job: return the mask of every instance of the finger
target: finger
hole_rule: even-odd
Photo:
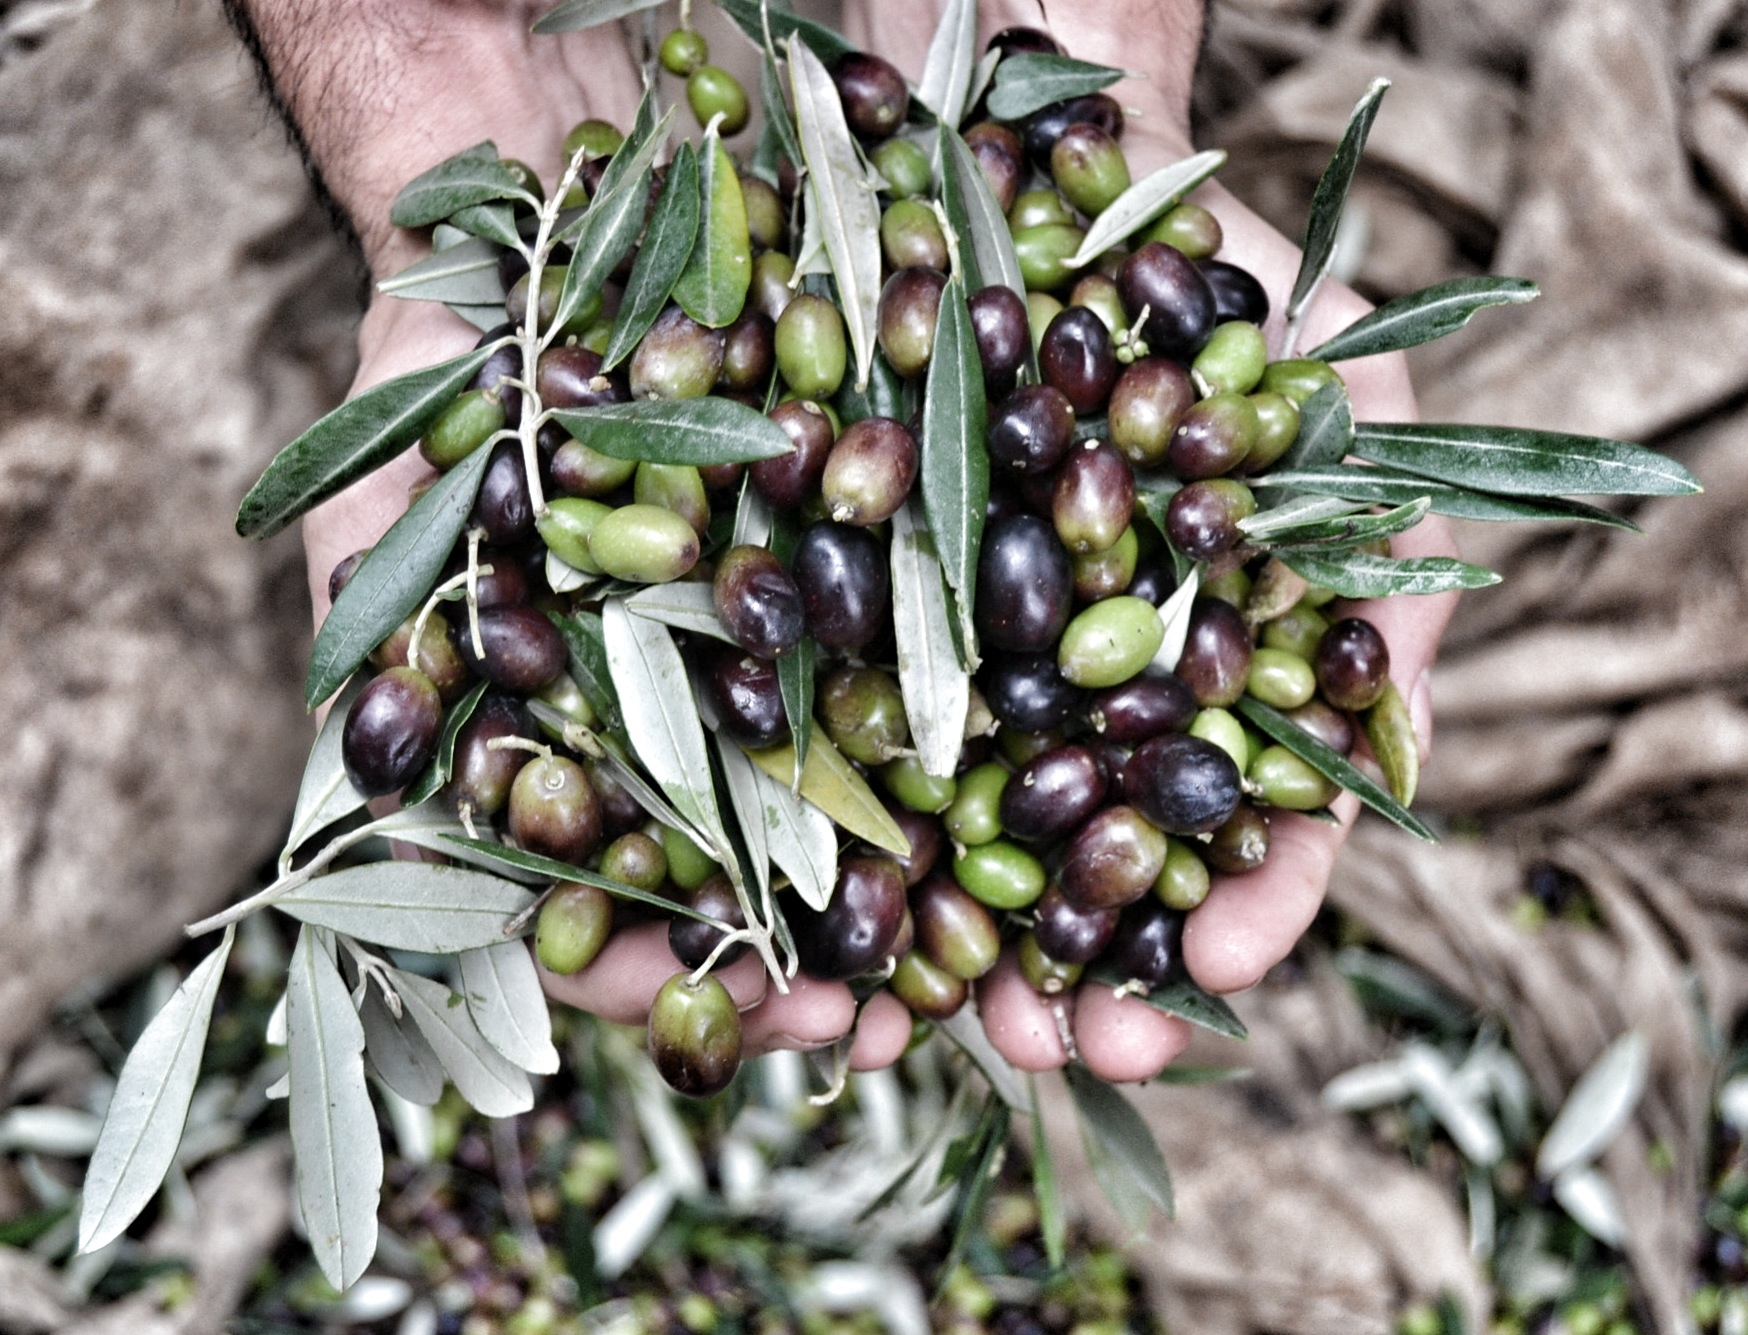
[[[647,923],[616,931],[593,962],[575,975],[558,975],[541,968],[541,978],[548,995],[614,1023],[641,1025],[647,1022],[650,1006],[663,983],[685,969],[668,948],[665,924]],[[732,965],[714,972],[742,1012],[758,1005],[766,996],[766,973],[757,956],[750,954]]]
[[[1021,1070],[1036,1071],[1058,1069],[1067,1062],[1067,1054],[1058,1026],[1057,1013],[1072,1017],[1072,1001],[1068,995],[1046,1001],[1027,982],[1020,971],[1013,948],[1004,951],[995,968],[979,982],[977,994],[979,1011],[989,1040],[1006,1059]]]
[[[856,1026],[856,1037],[849,1056],[851,1069],[861,1071],[879,1069],[892,1065],[904,1054],[912,1036],[912,1022],[910,1012],[896,997],[883,989],[872,996],[863,1004]]]
[[[769,987],[763,1000],[742,1017],[742,1048],[748,1055],[778,1049],[806,1051],[825,1047],[847,1034],[855,1020],[856,1004],[847,986],[839,982],[825,982],[800,974],[788,980],[787,993]]]
[[[1108,1081],[1123,1083],[1152,1079],[1183,1051],[1190,1039],[1190,1026],[1182,1020],[1165,1014],[1136,997],[1117,997],[1115,989],[1100,983],[1083,983],[1076,991],[1073,1030],[1080,1060],[1095,1074]]]

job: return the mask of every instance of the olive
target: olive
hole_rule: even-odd
[[[980,552],[974,618],[981,640],[991,648],[1023,652],[1044,650],[1055,645],[1071,615],[1073,579],[1071,560],[1050,525],[1035,516],[1021,514],[987,528]]]
[[[1211,707],[1200,710],[1192,720],[1187,730],[1189,735],[1211,742],[1227,753],[1241,772],[1247,769],[1251,759],[1251,748],[1248,734],[1236,715],[1223,708]]]
[[[1352,750],[1355,740],[1355,730],[1351,718],[1318,699],[1313,699],[1302,706],[1285,712],[1285,716],[1298,727],[1344,756]]]
[[[555,489],[569,497],[596,498],[606,496],[632,480],[637,468],[636,461],[617,459],[601,454],[579,441],[572,439],[564,442],[553,455],[549,468],[550,479]]]
[[[885,521],[902,506],[916,480],[921,454],[916,438],[904,425],[890,418],[873,416],[858,420],[846,428],[830,452],[821,481],[822,496],[834,521],[864,528]]]
[[[413,629],[417,621],[417,615],[408,618],[381,644],[370,652],[369,661],[378,668],[414,667],[430,680],[446,703],[458,698],[471,685],[468,667],[460,653],[449,622],[442,611],[434,609],[427,618],[419,640],[416,663],[408,661]]]
[[[369,553],[369,548],[356,551],[341,559],[330,572],[327,588],[330,603],[337,599]]]
[[[707,533],[710,517],[710,503],[702,476],[696,466],[661,464],[646,461],[638,463],[634,476],[633,498],[638,505],[653,506],[673,512],[686,520],[702,542]]]
[[[1113,139],[1120,139],[1125,124],[1121,105],[1105,93],[1093,93],[1053,104],[1034,114],[1025,124],[1024,139],[1026,150],[1034,165],[1042,172],[1050,171],[1052,153],[1057,142],[1070,126],[1084,123],[1100,128]]]
[[[1076,596],[1085,602],[1094,602],[1124,593],[1133,577],[1138,559],[1139,539],[1132,524],[1112,547],[1101,553],[1078,555],[1073,558],[1073,579]]]
[[[1173,247],[1193,261],[1208,260],[1219,251],[1223,243],[1223,231],[1217,218],[1204,207],[1184,201],[1171,208],[1143,234],[1143,242],[1159,242]]]
[[[720,134],[731,137],[745,128],[750,118],[750,102],[744,87],[734,75],[719,67],[704,64],[693,71],[686,80],[686,97],[689,105],[700,126],[707,126],[714,117],[721,115]]]
[[[1157,606],[1162,605],[1177,587],[1175,570],[1168,555],[1162,550],[1143,554],[1138,558],[1135,573],[1126,591],[1133,596],[1141,597]]]
[[[511,785],[532,754],[517,747],[491,748],[489,742],[502,738],[517,737],[532,740],[536,734],[535,724],[525,705],[513,696],[485,695],[456,735],[450,779],[444,796],[458,810],[465,806],[472,815],[494,816],[508,801]]]
[[[1260,382],[1267,360],[1267,346],[1259,326],[1244,321],[1229,321],[1217,325],[1210,337],[1193,362],[1192,369],[1213,392],[1247,394]]]
[[[619,374],[603,372],[603,357],[588,348],[567,344],[549,348],[541,354],[537,363],[536,387],[544,407],[562,409],[584,409],[629,401],[629,391]]]
[[[582,335],[598,317],[603,309],[603,302],[599,293],[588,297],[564,325],[554,327],[567,270],[563,264],[549,263],[542,271],[540,289],[535,317],[544,337],[547,333],[558,339]],[[521,327],[528,318],[529,273],[525,272],[508,289],[505,302],[506,316],[513,325]]]
[[[909,93],[902,74],[889,62],[877,56],[859,52],[848,52],[832,64],[831,71],[849,128],[861,139],[872,141],[888,138],[903,125],[909,108]]]
[[[889,267],[896,272],[913,266],[945,271],[948,264],[948,253],[944,237],[934,211],[925,201],[901,198],[888,206],[880,221],[880,234],[883,253]]]
[[[1050,152],[1050,171],[1055,185],[1077,209],[1090,217],[1095,217],[1111,204],[1131,183],[1127,162],[1115,138],[1096,124],[1076,123],[1068,126],[1057,139]]]
[[[342,761],[352,786],[367,797],[382,796],[400,790],[422,770],[432,755],[442,723],[442,703],[436,687],[424,674],[410,667],[392,667],[370,681],[351,705],[342,732]]]
[[[1071,224],[1051,223],[1029,227],[1016,231],[1013,237],[1014,250],[1026,288],[1044,292],[1053,291],[1069,283],[1076,271],[1068,264],[1084,242],[1085,232],[1079,227]]]
[[[1104,407],[1117,377],[1118,367],[1110,334],[1101,318],[1084,306],[1067,306],[1050,322],[1039,348],[1039,365],[1044,382],[1063,392],[1077,415],[1091,415]]]
[[[556,497],[549,500],[546,513],[537,519],[536,526],[542,540],[553,555],[574,568],[590,574],[600,574],[601,569],[590,552],[588,545],[590,536],[601,519],[612,512],[611,507],[600,501],[578,497]]]
[[[690,27],[681,27],[670,31],[663,40],[659,49],[659,58],[663,68],[672,74],[682,77],[691,75],[706,63],[709,57],[708,43],[703,34]]]
[[[1012,910],[1025,908],[1039,897],[1046,882],[1045,869],[1037,857],[1013,843],[998,839],[967,848],[956,856],[953,863],[953,877],[969,895],[990,908]]]
[[[787,221],[782,201],[777,191],[764,180],[751,174],[744,173],[739,176],[739,184],[748,220],[749,240],[754,251],[766,251],[780,248],[785,240]]]
[[[1161,677],[1137,677],[1102,692],[1094,698],[1089,718],[1094,730],[1115,743],[1132,746],[1168,732],[1183,731],[1197,712],[1195,700],[1188,686],[1175,676]]]
[[[1026,298],[1029,332],[1034,354],[1042,341],[1043,335],[1051,321],[1064,307],[1064,303],[1045,292],[1028,291]]]
[[[1085,965],[1056,960],[1047,955],[1038,942],[1034,931],[1027,930],[1020,938],[1016,952],[1016,958],[1021,974],[1034,990],[1045,997],[1059,995],[1075,985],[1081,979]]]
[[[955,798],[957,786],[954,776],[941,777],[928,774],[915,754],[893,758],[881,768],[880,777],[887,790],[908,810],[918,813],[938,813],[944,811]]]
[[[1201,846],[1201,856],[1212,869],[1228,875],[1239,875],[1258,869],[1266,860],[1270,845],[1270,831],[1266,815],[1249,801],[1241,801],[1231,817],[1211,834],[1207,843]]]
[[[1124,910],[1111,946],[1102,960],[1118,977],[1140,983],[1151,992],[1172,980],[1181,969],[1181,943],[1184,915],[1149,896],[1132,904]]]
[[[825,520],[810,526],[799,539],[791,563],[791,571],[802,597],[809,632],[825,648],[851,654],[871,643],[888,619],[890,599],[890,576],[884,551],[878,539],[864,529]]]
[[[1205,597],[1222,601],[1241,611],[1247,609],[1253,585],[1250,575],[1241,565],[1229,561],[1213,563],[1210,574],[1202,581],[1201,592]]]
[[[1293,653],[1303,659],[1314,662],[1319,642],[1329,628],[1328,620],[1316,609],[1300,602],[1286,612],[1264,624],[1261,637],[1263,646]]]
[[[779,251],[762,252],[754,258],[747,302],[749,308],[758,310],[774,321],[778,321],[795,294],[789,282],[794,277],[794,263],[791,257]]]
[[[551,972],[562,975],[575,974],[592,962],[608,938],[613,924],[613,902],[608,894],[595,886],[572,882],[561,882],[555,886],[539,911],[535,933],[535,950],[540,963]]]
[[[1383,694],[1390,663],[1388,647],[1382,636],[1370,622],[1360,618],[1346,618],[1331,625],[1318,641],[1314,662],[1316,683],[1326,700],[1338,709],[1356,711],[1370,708]]]
[[[594,709],[577,684],[567,673],[562,673],[533,696],[566,719],[591,729],[600,725]],[[542,720],[539,724],[540,730],[559,742],[563,740],[564,726],[549,720]]]
[[[1188,371],[1178,363],[1163,357],[1146,357],[1124,369],[1110,391],[1107,419],[1111,443],[1136,467],[1157,467],[1164,463],[1178,423],[1197,400],[1196,391]]]
[[[1015,390],[995,408],[988,427],[987,446],[992,462],[1025,474],[1042,474],[1053,470],[1069,452],[1076,417],[1072,406],[1063,391],[1048,385],[1026,385]]]
[[[1218,477],[1206,480],[1190,482],[1173,495],[1167,507],[1165,533],[1178,550],[1195,560],[1208,560],[1236,547],[1245,537],[1239,523],[1255,514],[1256,504],[1253,493],[1244,483],[1230,478]]]
[[[719,386],[734,391],[762,391],[768,383],[774,366],[774,320],[757,309],[744,309],[742,314],[724,330],[724,355],[719,377]]]
[[[821,980],[844,980],[860,975],[880,964],[893,950],[907,905],[902,871],[892,858],[881,855],[851,855],[841,859],[836,886],[824,911],[817,911],[802,903],[792,903],[787,911],[803,972]]]
[[[512,382],[521,380],[523,367],[522,350],[519,342],[510,341],[496,348],[486,362],[467,383],[464,389],[491,391],[498,397],[503,407],[506,427],[513,429],[519,425],[521,416],[521,390]],[[513,324],[503,324],[484,334],[475,345],[477,349],[506,338],[514,338],[518,331]]]
[[[690,917],[676,916],[669,921],[668,943],[671,953],[688,969],[701,968],[724,937],[723,930]],[[690,892],[686,899],[687,907],[718,920],[734,930],[744,929],[746,924],[739,900],[727,875],[718,871]],[[741,941],[723,950],[715,961],[714,968],[725,968],[744,956],[750,948],[749,942]]]
[[[777,668],[767,660],[741,653],[729,646],[718,646],[709,661],[708,681],[722,731],[739,744],[753,750],[781,744],[789,739],[791,730],[784,707]]]
[[[475,657],[471,633],[460,637],[461,651],[471,670],[502,689],[527,695],[550,683],[564,668],[569,656],[563,638],[545,614],[528,605],[513,605],[481,610],[477,622],[484,652],[483,657]]]
[[[1058,473],[1052,495],[1052,515],[1056,533],[1071,554],[1102,552],[1112,546],[1129,526],[1134,512],[1135,486],[1133,470],[1127,460],[1109,443],[1094,440],[1070,450]]]
[[[1124,779],[1124,796],[1155,826],[1171,835],[1203,834],[1218,828],[1230,817],[1242,794],[1239,768],[1225,751],[1201,738],[1173,733],[1150,739],[1135,750],[1130,759]]]
[[[1125,259],[1117,279],[1125,307],[1139,316],[1145,307],[1147,312],[1141,327],[1150,353],[1188,362],[1208,340],[1216,321],[1212,290],[1198,268],[1178,250],[1157,242],[1148,242]]]
[[[1260,392],[1247,396],[1258,416],[1258,430],[1255,442],[1240,464],[1238,471],[1247,474],[1260,472],[1277,462],[1297,440],[1301,418],[1297,405],[1283,394],[1272,392]]]
[[[1368,742],[1393,795],[1405,806],[1411,804],[1418,785],[1420,763],[1418,737],[1409,707],[1393,682],[1386,677],[1382,694],[1365,716],[1365,729]]]
[[[842,382],[847,366],[848,351],[843,318],[830,300],[803,292],[791,298],[776,321],[775,340],[777,365],[785,383],[801,399],[824,399],[835,393]]]
[[[694,985],[683,971],[666,980],[651,1006],[648,1029],[649,1055],[667,1084],[683,1095],[702,1098],[717,1094],[731,1083],[741,1059],[741,1024],[731,995],[715,975],[707,975]]]
[[[1309,359],[1294,359],[1270,363],[1265,370],[1259,386],[1263,391],[1281,393],[1302,409],[1306,401],[1319,390],[1329,384],[1342,383],[1339,374],[1326,362]]]
[[[928,156],[921,148],[907,140],[895,138],[882,143],[870,156],[871,164],[886,183],[890,194],[899,199],[912,199],[926,195],[932,186],[932,168]]]
[[[991,710],[1006,728],[1022,733],[1041,733],[1064,725],[1078,714],[1085,694],[1060,674],[1055,652],[1000,654],[986,660],[980,681]]]
[[[1264,703],[1281,710],[1294,709],[1310,701],[1318,687],[1311,665],[1298,655],[1284,650],[1261,647],[1254,650],[1247,681],[1248,693]]]
[[[1012,26],[999,31],[991,37],[986,45],[986,50],[1000,51],[1003,59],[1018,54],[1043,54],[1060,55],[1063,51],[1053,38],[1041,30],[1024,26]]]
[[[819,405],[805,398],[777,404],[769,416],[789,434],[794,452],[751,463],[748,472],[754,486],[767,501],[780,510],[798,510],[818,494],[820,483],[835,436],[831,419]]]
[[[1101,810],[1084,823],[1069,842],[1061,860],[1060,885],[1064,897],[1083,910],[1117,909],[1147,893],[1163,868],[1168,840],[1132,805],[1114,805]]]
[[[718,617],[739,646],[757,658],[774,659],[794,649],[803,635],[805,614],[799,589],[777,559],[768,549],[742,544],[731,548],[717,559],[713,582],[713,602]]]
[[[910,847],[910,854],[903,856],[893,855],[899,866],[907,888],[914,886],[932,871],[946,844],[944,829],[939,818],[902,807],[887,807],[889,813],[904,835]]]
[[[1242,697],[1247,681],[1253,646],[1241,614],[1230,604],[1219,599],[1197,598],[1192,606],[1185,646],[1174,673],[1187,683],[1201,706],[1228,707]]]
[[[1269,297],[1261,284],[1249,271],[1231,263],[1214,259],[1204,259],[1197,264],[1214,295],[1217,321],[1242,320],[1261,327],[1266,321],[1270,310]]]
[[[1305,761],[1279,745],[1265,748],[1249,767],[1247,778],[1262,801],[1281,808],[1303,811],[1320,809],[1333,801],[1340,791],[1338,786]]]
[[[1174,475],[1186,481],[1218,477],[1231,471],[1241,463],[1254,445],[1260,432],[1260,419],[1251,400],[1242,394],[1220,393],[1204,399],[1188,408],[1179,419],[1168,447],[1166,465]]]
[[[997,763],[987,762],[976,766],[959,777],[956,794],[943,815],[943,826],[956,843],[965,846],[975,846],[990,842],[1003,833],[1000,808],[1005,789],[1011,778],[1007,770]]]
[[[919,951],[913,949],[900,958],[886,987],[916,1015],[924,1019],[938,1021],[949,1019],[961,1009],[969,996],[969,983],[940,968]]]
[[[1200,905],[1207,897],[1211,884],[1208,867],[1189,845],[1175,838],[1170,841],[1165,865],[1154,885],[1154,896],[1168,907],[1186,912]]]
[[[1010,230],[1014,234],[1039,226],[1056,224],[1073,226],[1076,222],[1076,215],[1065,199],[1053,189],[1039,188],[1022,192],[1006,212]]]
[[[1077,686],[1096,690],[1116,686],[1133,678],[1145,668],[1163,644],[1164,625],[1155,607],[1141,598],[1119,595],[1093,604],[1076,615],[1064,630],[1058,652],[1058,664],[1063,676]]]
[[[1000,929],[989,910],[948,875],[939,872],[926,878],[912,893],[910,903],[916,936],[916,945],[933,963],[957,977],[971,982],[987,973],[996,963],[1001,947]]]
[[[1029,344],[1029,334],[1025,303],[1013,289],[1001,284],[992,284],[973,293],[968,301],[974,335],[976,339],[987,393],[996,399],[1010,392],[1025,361]]]
[[[1106,275],[1095,273],[1086,276],[1077,281],[1070,293],[1069,307],[1090,309],[1099,319],[1113,339],[1126,330],[1129,322],[1115,281]],[[1118,347],[1117,354],[1121,360],[1121,351]]]
[[[642,831],[634,830],[617,836],[602,852],[598,870],[603,877],[652,893],[658,891],[666,880],[668,873],[667,857],[660,843]],[[592,775],[590,780],[600,790],[600,785]]]
[[[931,266],[898,269],[884,284],[878,304],[878,337],[880,348],[895,371],[907,379],[917,378],[926,372],[932,354],[939,303],[946,283],[945,275]]]
[[[594,526],[588,538],[589,553],[599,567],[614,578],[648,584],[668,582],[679,578],[694,568],[700,553],[699,536],[692,523],[685,517],[661,506],[641,503],[619,507],[600,519]]]
[[[722,869],[704,850],[684,833],[670,826],[660,826],[660,842],[667,861],[669,878],[682,889],[689,891],[697,888]]]
[[[440,471],[449,469],[466,457],[504,426],[505,414],[503,403],[496,394],[486,390],[470,390],[464,392],[438,415],[426,431],[420,443],[420,451],[425,460]]]
[[[1084,964],[1092,961],[1104,950],[1115,932],[1119,921],[1119,911],[1114,908],[1080,908],[1070,901],[1057,885],[1050,885],[1032,907],[1034,922],[1032,930],[1039,949],[1052,959],[1071,964]]]
[[[633,352],[629,366],[631,394],[637,399],[681,399],[707,396],[715,385],[723,367],[725,335],[694,321],[676,304],[664,309]]]
[[[507,806],[508,828],[518,845],[526,851],[567,863],[582,863],[599,844],[604,829],[600,799],[579,763],[558,755],[535,756],[522,767],[513,781]]]
[[[848,758],[869,765],[880,765],[893,758],[908,743],[910,734],[903,696],[895,678],[880,668],[847,666],[835,670],[818,685],[818,715],[830,738]]]
[[[999,811],[1001,828],[1014,838],[1036,842],[1051,842],[1065,835],[1093,814],[1106,795],[1106,780],[1089,748],[1070,744],[1034,758],[1021,767],[1002,790]]]
[[[1012,207],[1025,173],[1024,149],[1018,135],[1000,124],[984,121],[969,127],[964,134],[965,142],[979,166],[997,206],[1004,214]]]

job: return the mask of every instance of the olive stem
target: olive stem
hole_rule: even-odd
[[[464,801],[459,804],[458,817],[469,838],[478,841],[479,836],[473,820],[473,805],[471,801]]]
[[[466,586],[469,580],[469,572],[464,572],[439,585],[427,599],[414,623],[407,645],[407,665],[418,671],[418,650],[423,632],[430,616],[440,602],[451,600],[445,595],[451,595]],[[479,643],[477,621],[474,627],[476,653],[483,658],[483,649]]]
[[[724,952],[736,945],[745,943],[756,944],[757,935],[751,928],[743,928],[724,933],[719,941],[712,949],[704,961],[688,976],[687,985],[694,988],[700,985],[703,980],[713,969]]]
[[[479,547],[485,531],[477,527],[470,527],[468,534],[468,566],[465,578],[466,601],[471,639],[476,658],[484,660],[485,652],[479,621],[478,590],[479,575],[492,573],[492,566],[481,567],[479,563]]]
[[[1066,1056],[1072,1062],[1080,1059],[1077,1045],[1075,1041],[1066,1008],[1061,1000],[1054,1000],[1048,1007],[1054,1022]]]
[[[402,1017],[402,1001],[389,976],[387,966],[379,957],[364,949],[352,938],[343,934],[336,934],[338,940],[355,962],[365,983],[374,980],[381,990],[385,1004],[396,1020]]]
[[[508,921],[503,930],[503,935],[507,938],[518,936],[534,918],[556,888],[556,883],[539,894],[531,904]]]
[[[850,1073],[848,1055],[855,1031],[853,1026],[851,1032],[832,1046],[831,1051],[832,1068],[827,1088],[819,1093],[809,1096],[809,1105],[815,1107],[829,1106],[837,1101],[845,1091]]]
[[[525,751],[544,759],[551,759],[553,754],[551,746],[527,738],[512,735],[490,739],[486,743],[486,750],[493,751],[514,749]]]

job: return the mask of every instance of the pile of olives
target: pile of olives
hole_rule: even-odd
[[[1244,542],[1255,480],[1295,443],[1303,403],[1337,374],[1322,361],[1270,361],[1262,330],[1270,301],[1254,276],[1221,258],[1221,224],[1204,208],[1181,202],[1085,271],[1070,267],[1092,220],[1130,185],[1118,102],[1095,92],[1005,124],[973,114],[963,135],[1007,221],[1028,294],[989,285],[967,299],[987,396],[990,487],[972,615],[981,659],[955,774],[929,774],[917,758],[895,663],[888,523],[918,485],[919,421],[879,415],[843,420],[849,345],[830,284],[797,279],[794,164],[782,161],[774,182],[741,172],[751,286],[739,318],[711,329],[671,302],[621,366],[604,362],[626,267],[526,366],[522,339],[505,342],[423,436],[422,454],[440,472],[494,443],[467,529],[444,580],[467,600],[432,602],[379,646],[343,727],[343,761],[355,787],[371,797],[398,793],[426,768],[442,735],[446,710],[483,680],[488,688],[455,736],[451,776],[439,797],[472,829],[742,928],[742,907],[724,871],[681,832],[656,822],[601,757],[568,748],[530,710],[537,700],[586,728],[600,727],[552,617],[598,601],[596,588],[555,592],[551,566],[624,585],[707,581],[726,638],[679,637],[714,727],[751,752],[790,742],[779,663],[793,653],[817,654],[814,717],[823,734],[881,793],[910,850],[901,857],[844,838],[836,889],[824,909],[778,897],[805,973],[887,988],[925,1021],[952,1016],[1007,947],[1040,994],[1123,980],[1142,993],[1180,980],[1183,919],[1227,877],[1257,869],[1269,854],[1271,813],[1326,809],[1339,789],[1295,752],[1269,742],[1233,709],[1248,694],[1345,756],[1366,730],[1399,799],[1411,798],[1413,740],[1379,632],[1330,608],[1333,597]],[[831,66],[846,119],[882,183],[879,355],[917,403],[954,257],[926,150],[905,136],[910,94],[896,68],[859,52]],[[524,414],[721,395],[768,413],[794,450],[750,465],[677,466],[610,458],[548,418],[538,427],[538,493],[513,432]],[[698,918],[673,916],[668,937],[678,970],[657,997],[649,1029],[653,1058],[674,1088],[697,1096],[722,1089],[740,1060],[739,1018],[712,973],[747,950]],[[649,911],[574,881],[553,887],[536,921],[537,956],[558,974],[587,968],[614,928]],[[747,95],[685,27],[660,47],[699,119],[730,135],[747,123]],[[508,323],[480,345],[555,318],[567,257],[560,247],[531,294],[526,257],[503,251]],[[799,534],[784,556],[725,536],[742,488],[750,487]],[[586,158],[574,193],[587,200],[622,141],[612,126],[587,121],[565,145]],[[1194,562],[1201,581],[1176,663],[1158,661],[1168,628],[1160,610]],[[1014,28],[993,39],[1004,53],[1058,51],[1046,34]],[[358,558],[334,570],[337,594]]]

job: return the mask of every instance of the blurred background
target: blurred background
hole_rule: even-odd
[[[249,545],[230,529],[236,501],[274,452],[344,393],[363,291],[213,0],[25,0],[0,6],[0,870],[0,1332],[372,1328],[418,1335],[587,1329],[1116,1331],[1587,1335],[1748,1329],[1748,1061],[1738,1027],[1748,989],[1748,633],[1748,10],[1737,0],[1217,0],[1197,97],[1198,142],[1231,150],[1225,182],[1292,236],[1352,103],[1377,73],[1394,79],[1357,185],[1339,263],[1374,301],[1479,271],[1533,277],[1544,298],[1412,355],[1424,415],[1628,437],[1670,451],[1703,479],[1704,497],[1632,507],[1643,533],[1468,526],[1464,554],[1506,573],[1505,585],[1465,599],[1434,682],[1439,742],[1418,803],[1446,836],[1437,848],[1365,822],[1339,864],[1327,910],[1294,957],[1237,1003],[1251,1042],[1197,1040],[1180,1081],[1136,1090],[1177,1180],[1177,1219],[1138,1231],[1093,1188],[1071,1117],[1047,1119],[1075,1227],[1068,1271],[1042,1280],[1024,1154],[1010,1155],[975,1242],[930,1318],[922,1310],[945,1253],[940,1209],[882,1229],[820,1214],[819,1202],[901,1165],[919,1118],[940,1113],[928,1058],[854,1088],[832,1112],[794,1111],[804,1071],[774,1063],[741,1109],[686,1113],[705,1158],[674,1166],[672,1121],[606,1079],[627,1058],[622,1034],[566,1019],[576,1066],[517,1127],[470,1120],[453,1106],[397,1133],[378,1268],[344,1301],[313,1283],[288,1217],[282,1107],[262,1097],[280,1059],[260,1041],[285,943],[263,927],[238,952],[182,1165],[142,1238],[91,1260],[70,1259],[69,1206],[122,1050],[179,975],[180,926],[251,886],[280,841],[311,732],[297,704],[309,619],[296,537]],[[655,1211],[635,1187],[651,1163],[693,1185]]]

